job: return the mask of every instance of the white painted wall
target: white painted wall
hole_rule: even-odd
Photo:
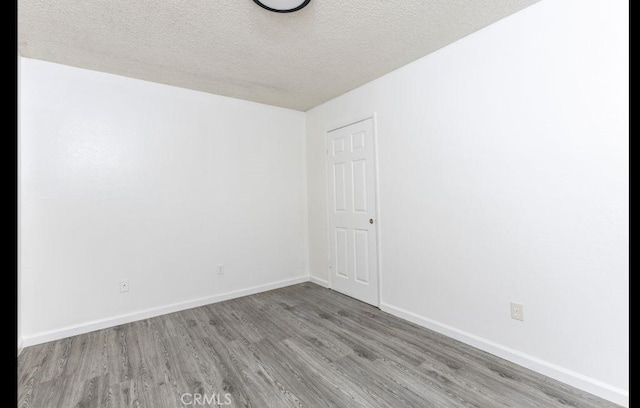
[[[383,308],[618,402],[628,405],[628,237],[628,2],[620,0],[545,0],[394,72],[312,110],[307,113],[307,149],[310,262],[312,278],[320,282],[328,277],[325,147],[325,130],[333,123],[347,123],[375,112],[377,116],[379,167],[381,274]],[[509,302],[524,303],[525,322],[510,319]]]
[[[308,273],[302,262],[306,260],[306,195],[304,113],[29,59],[22,59],[21,139],[23,336],[28,344],[76,332],[74,326],[95,327],[90,324],[128,314],[149,315],[149,310],[179,303],[212,296],[301,277],[305,281]],[[130,279],[130,293],[119,294],[119,280]],[[217,264],[226,264],[226,275],[217,276]]]

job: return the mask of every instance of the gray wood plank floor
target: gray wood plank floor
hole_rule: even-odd
[[[218,406],[214,403],[201,405],[184,405],[181,394],[231,394],[231,407],[523,407],[611,407],[615,405],[433,332],[392,316],[366,304],[310,283],[306,283],[281,289],[141,321],[27,348],[20,354],[18,371],[19,407],[124,407],[177,408],[187,406]]]

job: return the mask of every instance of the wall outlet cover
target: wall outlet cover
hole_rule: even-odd
[[[120,293],[128,292],[129,290],[129,281],[127,280],[121,280],[120,283]]]
[[[523,306],[522,304],[515,303],[511,303],[511,318],[517,320],[524,321]]]

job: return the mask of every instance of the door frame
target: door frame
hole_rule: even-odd
[[[374,191],[375,211],[375,225],[377,266],[376,277],[378,285],[377,304],[373,306],[380,308],[382,301],[382,279],[381,234],[379,187],[378,146],[377,113],[373,112],[374,113],[361,115],[348,120],[343,120],[332,123],[325,127],[324,138],[325,158],[324,162],[325,188],[325,204],[326,208],[325,219],[327,225],[326,230],[327,231],[328,267],[331,263],[331,242],[329,226],[331,213],[329,199],[329,181],[328,174],[329,164],[328,145],[329,133],[336,130],[371,119],[373,130],[372,138],[373,142]],[[328,278],[328,288],[333,290],[332,281],[332,269],[327,268]]]

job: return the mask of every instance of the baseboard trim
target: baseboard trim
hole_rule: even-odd
[[[19,356],[22,351],[24,347],[23,340],[21,337],[18,341],[17,348],[18,346],[17,355]]]
[[[44,343],[111,327],[146,319],[193,308],[241,297],[281,288],[309,281],[309,276],[302,276],[295,278],[289,279],[249,288],[172,304],[108,318],[85,323],[23,337],[22,346],[26,347]]]
[[[329,282],[326,280],[311,276],[309,279],[309,281],[316,284],[321,286],[325,288],[329,288]]]
[[[395,316],[432,330],[504,359],[564,383],[625,407],[629,407],[629,391],[614,386],[535,357],[461,330],[397,307],[381,302],[380,309]]]

